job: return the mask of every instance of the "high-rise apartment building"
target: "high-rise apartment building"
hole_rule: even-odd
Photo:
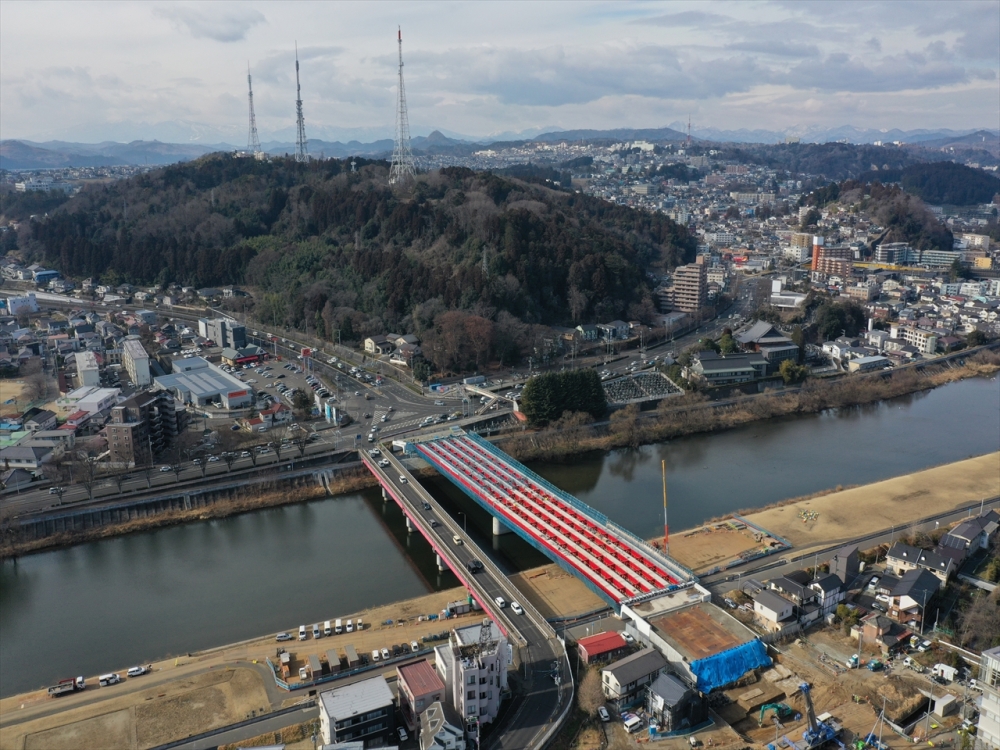
[[[168,391],[157,391],[138,394],[111,408],[111,419],[104,429],[110,454],[110,462],[130,466],[147,465],[157,455],[173,443],[184,424],[184,412],[177,410],[173,395]]]
[[[149,363],[149,356],[138,339],[125,339],[122,345],[122,363],[128,372],[131,383],[137,387],[145,387],[151,383],[151,377]]]
[[[675,271],[673,281],[672,305],[675,309],[685,312],[696,312],[707,305],[708,284],[707,279],[707,266],[703,263],[695,263],[678,267]]]

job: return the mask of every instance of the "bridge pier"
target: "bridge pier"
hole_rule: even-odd
[[[447,567],[439,554],[436,553],[435,558],[436,556],[436,561],[439,572],[445,572],[447,569]]]
[[[381,490],[383,499],[384,501],[388,501],[389,500],[389,496],[384,486]]]
[[[495,515],[492,519],[492,532],[494,536],[498,536],[506,534],[512,533],[512,530],[501,522]]]
[[[413,526],[411,520],[409,516],[404,516],[406,525],[406,528],[408,533],[412,533],[413,529]]]

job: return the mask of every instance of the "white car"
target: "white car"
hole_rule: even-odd
[[[172,468],[169,466],[162,466],[159,471],[162,473],[168,473],[172,471]]]
[[[598,713],[601,721],[606,723],[610,721],[610,716],[607,710],[603,705],[598,708]]]
[[[397,728],[397,733],[399,737],[400,742],[404,742],[408,739],[408,735],[404,727],[401,726]]]
[[[512,601],[510,606],[513,612],[518,615],[523,615],[523,609],[516,601]]]
[[[500,609],[506,608],[506,603],[505,599],[501,596],[497,596],[494,601]]]
[[[400,475],[398,478],[400,483],[403,484],[407,484],[408,480],[404,476]]]

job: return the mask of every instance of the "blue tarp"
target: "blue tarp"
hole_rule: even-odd
[[[692,662],[691,669],[697,678],[697,687],[701,692],[706,693],[734,682],[752,669],[770,666],[773,662],[767,654],[765,645],[756,639],[732,649]]]

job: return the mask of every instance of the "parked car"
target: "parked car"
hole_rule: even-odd
[[[609,713],[603,705],[598,708],[598,714],[602,722],[610,722],[610,717]]]
[[[289,641],[293,640],[293,636],[289,633],[285,632],[281,632],[276,635],[276,641],[280,642]]]

